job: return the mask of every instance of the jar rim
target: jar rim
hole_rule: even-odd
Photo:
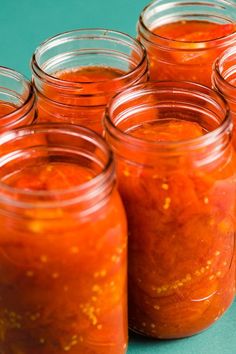
[[[24,117],[30,110],[34,105],[36,100],[33,87],[28,79],[22,74],[13,69],[4,66],[0,66],[0,89],[5,87],[1,85],[1,76],[9,77],[10,78],[16,81],[22,81],[27,89],[27,95],[26,97],[20,106],[16,106],[15,110],[0,117],[0,123],[1,121],[0,130],[2,125],[4,128],[11,127],[12,123],[16,123]],[[25,108],[29,105],[31,106],[25,112]],[[13,122],[13,120],[16,116],[17,120]],[[8,121],[5,125],[4,121]]]
[[[113,78],[112,80],[114,83],[121,80],[126,79],[135,74],[144,64],[146,60],[146,50],[144,46],[135,38],[124,32],[110,29],[103,28],[97,27],[99,28],[84,28],[67,31],[57,34],[47,39],[40,44],[36,49],[33,54],[31,61],[31,67],[32,71],[37,77],[46,79],[51,85],[55,85],[58,87],[71,87],[78,88],[82,85],[86,87],[94,83],[94,81],[86,81],[86,82],[63,80],[52,75],[44,71],[38,61],[37,57],[42,54],[48,49],[52,43],[60,43],[67,42],[71,38],[77,35],[82,37],[80,38],[88,38],[94,39],[102,37],[104,39],[106,34],[107,38],[116,41],[122,40],[123,43],[127,45],[133,45],[140,50],[142,54],[141,58],[135,67],[123,75]],[[98,82],[100,83],[106,82],[108,80],[102,80]]]
[[[236,90],[236,86],[230,83],[223,75],[223,71],[221,68],[221,66],[225,60],[226,60],[232,55],[236,56],[236,45],[234,46],[229,48],[219,55],[215,61],[213,67],[213,82],[215,79],[214,75],[215,76],[222,82],[223,82],[226,87]],[[225,95],[228,97],[227,93],[224,92],[224,96]],[[235,72],[236,74],[236,69]]]
[[[161,0],[155,0],[146,5],[141,12],[139,19],[139,26],[146,32],[147,32],[150,37],[154,39],[158,39],[163,42],[162,46],[166,46],[171,48],[171,44],[175,44],[174,49],[177,49],[181,51],[200,51],[205,50],[203,45],[206,44],[221,45],[225,39],[231,40],[229,39],[235,39],[236,33],[236,29],[231,33],[225,36],[220,37],[206,40],[202,41],[183,41],[175,39],[171,39],[152,32],[152,31],[145,23],[144,17],[146,13],[151,7],[156,5],[158,8],[158,2]],[[195,1],[193,2],[189,0],[181,1],[179,2],[185,6],[190,5],[207,5],[208,2],[203,0],[197,2]],[[236,9],[236,4],[228,0],[224,1],[227,5],[232,6]],[[198,48],[190,48],[193,43],[199,44]],[[172,0],[169,5],[172,5],[178,3],[178,1]],[[210,5],[214,6],[215,5],[209,2]],[[226,17],[221,16],[221,18],[226,19]],[[227,21],[233,24],[233,21]],[[184,45],[184,48],[181,48],[181,45]],[[144,38],[150,42],[146,37]],[[156,44],[152,42],[153,46]],[[196,17],[198,14],[193,15]],[[157,42],[156,45],[160,45]],[[176,44],[179,46],[176,48]],[[167,6],[169,4],[164,5]],[[189,44],[189,49],[188,47]]]
[[[76,136],[86,138],[87,142],[92,142],[96,148],[100,149],[106,156],[106,160],[102,169],[102,170],[91,179],[80,184],[66,189],[55,189],[48,191],[27,190],[10,186],[1,181],[0,182],[0,192],[5,192],[11,195],[6,194],[7,201],[11,201],[15,200],[11,196],[15,195],[27,197],[45,197],[47,202],[37,203],[27,202],[15,201],[16,205],[24,207],[24,203],[29,207],[38,207],[42,204],[43,207],[67,206],[75,204],[85,200],[88,193],[96,194],[107,184],[105,183],[113,182],[115,171],[113,153],[108,144],[100,135],[86,127],[76,125],[60,123],[40,123],[32,126],[24,126],[1,134],[0,139],[0,146],[2,146],[13,141],[14,137],[27,137],[33,134],[37,134],[51,133],[55,134],[60,133],[68,134],[71,136]],[[14,159],[14,153],[11,151],[0,156],[0,167],[2,168],[7,161],[5,160],[11,155]],[[47,201],[47,198],[54,196],[56,194],[58,197],[66,199],[51,201]],[[0,195],[0,199],[5,197]],[[45,144],[46,149],[49,147]],[[19,151],[20,148],[13,152]],[[70,198],[71,194],[74,196]]]
[[[105,131],[115,139],[120,140],[129,147],[135,146],[135,148],[145,149],[145,151],[156,152],[185,151],[187,149],[195,150],[209,145],[214,142],[216,138],[224,132],[228,130],[232,131],[233,125],[228,103],[222,95],[206,86],[196,83],[185,81],[162,81],[158,82],[149,82],[136,85],[114,96],[106,109],[104,120]],[[119,128],[114,122],[111,117],[111,107],[117,100],[121,100],[122,103],[125,102],[125,95],[127,96],[134,97],[134,93],[141,93],[149,90],[154,92],[159,89],[166,89],[173,93],[176,92],[180,92],[190,94],[194,92],[208,99],[210,98],[210,94],[212,94],[220,100],[225,109],[225,114],[224,118],[219,126],[213,130],[201,136],[186,140],[176,141],[155,141],[145,140],[128,134]],[[186,89],[181,85],[187,85]],[[216,100],[212,99],[210,100],[216,103]],[[204,90],[203,93],[199,90]]]

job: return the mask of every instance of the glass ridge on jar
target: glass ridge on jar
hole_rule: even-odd
[[[60,122],[67,122],[86,126],[100,133],[102,132],[102,126],[101,121],[104,113],[105,107],[109,100],[113,95],[134,84],[147,81],[147,75],[148,67],[145,49],[139,42],[128,35],[120,32],[104,29],[98,29],[82,29],[60,34],[47,40],[38,47],[33,56],[31,65],[33,76],[33,82],[37,92],[38,100],[39,122],[49,121]]]
[[[125,213],[116,186],[113,156],[106,142],[95,133],[83,127],[51,123],[18,129],[1,135],[0,143],[0,265],[1,269],[0,282],[0,322],[1,326],[0,351],[6,353],[42,354],[79,353],[115,354],[126,353],[127,341],[127,330],[126,247],[127,237]]]
[[[236,119],[236,46],[234,45],[225,51],[219,56],[215,62],[213,67],[212,82],[213,88],[219,92],[224,96],[228,103],[230,107],[232,116],[234,123]],[[233,144],[236,149],[236,142],[235,123],[234,125]]]
[[[227,105],[223,98],[211,89],[197,84],[184,82],[150,82],[126,90],[114,97],[107,108],[104,124],[106,138],[116,155],[118,186],[126,211],[128,222],[129,244],[128,260],[129,298],[129,325],[131,329],[141,334],[161,339],[186,337],[193,335],[205,329],[219,319],[233,301],[235,284],[234,238],[235,204],[235,157],[231,142],[232,124]]]
[[[21,74],[12,69],[0,66],[0,131],[1,133],[8,130],[25,125],[29,125],[34,122],[35,116],[35,96],[33,88],[30,82]]]
[[[145,7],[140,16],[137,28],[138,37],[141,42],[146,48],[150,64],[150,77],[152,81],[174,80],[179,81],[191,81],[211,86],[211,82],[212,64],[219,54],[234,43],[236,39],[236,3],[230,0],[223,1],[219,0],[197,0],[193,1],[185,0],[155,0]]]

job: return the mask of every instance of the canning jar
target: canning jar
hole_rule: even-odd
[[[51,123],[23,128],[3,134],[0,139],[2,152],[0,159],[0,297],[0,351],[6,353],[42,354],[77,353],[89,354],[126,353],[127,339],[126,288],[126,220],[123,207],[117,190],[115,180],[113,156],[105,141],[94,133],[82,127]],[[20,148],[15,150],[16,143]]]
[[[213,88],[220,92],[224,96],[228,103],[230,107],[232,116],[235,124],[236,117],[236,58],[236,45],[228,49],[220,55],[217,59],[214,64],[212,78],[212,82]],[[234,126],[233,143],[236,149],[236,140],[235,125]]]
[[[30,83],[23,75],[19,73],[14,70],[4,67],[0,67],[0,132],[6,131],[11,129],[25,125],[29,125],[34,121],[35,115],[35,95],[32,87]]]
[[[33,55],[32,62],[33,82],[35,86],[38,98],[38,122],[67,122],[86,126],[100,133],[102,132],[102,126],[101,122],[104,112],[106,104],[113,95],[134,84],[147,81],[147,64],[146,51],[140,43],[126,34],[106,29],[82,29],[60,34],[47,40],[38,47]]]
[[[142,334],[158,338],[179,338],[196,334],[218,320],[230,305],[234,297],[235,273],[234,249],[235,191],[235,157],[231,142],[232,124],[227,105],[223,98],[211,89],[197,84],[182,82],[159,82],[139,85],[122,92],[113,99],[107,109],[105,121],[106,138],[111,145],[116,156],[119,189],[125,206],[128,220],[129,244],[128,260],[129,264],[129,324],[132,329]]]
[[[138,37],[143,45],[146,47],[150,63],[150,79],[159,81],[166,80],[184,80],[191,81],[211,86],[211,80],[212,64],[219,54],[236,41],[236,6],[235,2],[228,0],[223,1],[219,0],[197,0],[193,1],[185,0],[155,0],[145,7],[140,16],[138,24]]]

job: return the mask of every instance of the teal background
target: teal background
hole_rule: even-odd
[[[19,71],[30,77],[29,63],[33,51],[40,43],[49,37],[61,32],[73,29],[87,27],[99,27],[119,30],[134,35],[138,16],[143,7],[147,4],[147,0],[37,0],[0,0],[0,65],[7,66]],[[130,342],[128,354],[230,354],[236,353],[236,302],[233,307],[226,313],[224,317],[208,330],[201,334],[188,339],[171,341],[156,341],[132,335],[130,337]]]
[[[99,27],[118,30],[134,35],[136,31],[136,23],[140,12],[147,3],[148,0],[51,0],[0,0],[0,65],[7,66],[19,71],[30,77],[29,63],[32,53],[39,44],[46,39],[61,32],[80,28]]]

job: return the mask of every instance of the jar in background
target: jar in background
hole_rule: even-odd
[[[11,69],[4,67],[0,67],[0,131],[1,133],[8,130],[25,125],[29,125],[34,121],[35,115],[35,97],[33,89],[29,81],[21,74]]]
[[[211,86],[211,82],[212,64],[219,54],[236,41],[236,3],[230,0],[223,1],[219,0],[197,0],[193,1],[185,0],[156,0],[145,7],[140,16],[138,24],[138,37],[143,45],[146,47],[150,63],[150,76],[151,80],[158,81],[166,80],[191,81]]]
[[[2,134],[0,148],[4,152],[0,158],[0,260],[0,320],[1,326],[0,351],[6,353],[42,354],[79,353],[115,354],[126,353],[127,340],[126,285],[126,220],[123,207],[116,189],[113,156],[105,141],[90,130],[77,126],[51,123],[18,129],[9,133]],[[16,145],[25,149],[13,149]],[[32,139],[33,134],[37,139]],[[48,142],[43,144],[44,139]]]
[[[235,124],[236,116],[236,46],[233,46],[221,54],[217,59],[214,64],[212,78],[212,82],[213,88],[220,92],[225,98],[227,100],[230,107],[232,116]],[[233,144],[236,149],[236,137],[235,126],[234,124]]]
[[[234,150],[231,143],[232,124],[227,104],[222,97],[209,88],[196,84],[184,82],[160,82],[139,85],[122,92],[112,99],[107,110],[105,120],[105,131],[107,140],[111,145],[116,156],[119,189],[125,206],[128,220],[129,244],[128,268],[129,280],[129,324],[131,329],[145,335],[157,338],[179,338],[193,335],[205,329],[220,318],[233,301],[235,284],[234,239],[235,197],[235,176],[236,170]]]
[[[136,83],[146,82],[147,78],[147,64],[146,51],[140,43],[126,34],[110,30],[102,29],[82,29],[60,34],[49,39],[40,45],[36,50],[33,56],[32,61],[33,82],[35,86],[38,98],[38,102],[39,122],[67,122],[86,126],[100,133],[102,132],[102,119],[106,105],[112,96],[126,88]]]

